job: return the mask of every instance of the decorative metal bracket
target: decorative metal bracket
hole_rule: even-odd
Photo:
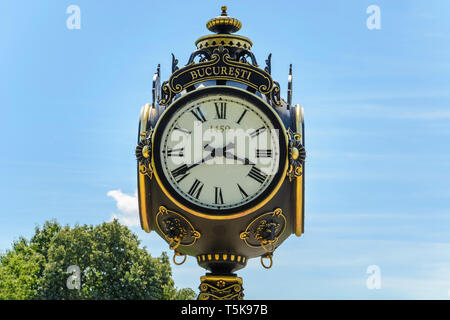
[[[192,225],[187,219],[180,214],[174,211],[169,210],[162,205],[159,209],[155,219],[158,228],[168,242],[171,250],[176,250],[180,246],[190,246],[194,244],[201,236],[201,235]]]
[[[275,249],[275,245],[285,230],[287,222],[285,217],[282,212],[282,209],[278,208],[271,212],[269,212],[259,216],[248,225],[245,231],[240,234],[240,238],[250,247],[255,248],[263,248],[268,253],[272,253]]]
[[[289,140],[289,168],[287,172],[287,177],[288,175],[290,181],[302,175],[303,171],[303,167],[305,160],[306,156],[306,152],[304,147],[302,144],[302,137],[300,133],[294,133],[290,128],[287,132]]]
[[[199,57],[199,61],[197,63],[203,62],[204,62],[211,59],[210,54],[211,53],[207,50],[200,49],[192,53],[188,61],[187,65],[189,65],[193,63],[196,63],[195,61],[196,58]]]

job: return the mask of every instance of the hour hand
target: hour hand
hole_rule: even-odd
[[[205,151],[211,151],[215,150],[215,148],[209,145],[209,143],[205,145],[204,148]]]
[[[231,153],[227,152],[226,151],[225,156],[228,159],[232,159],[243,162],[244,165],[254,165],[256,164],[252,162],[248,159],[246,158],[241,158]]]
[[[209,152],[210,152],[207,156],[189,166],[186,166],[185,171],[188,171],[193,168],[199,165],[208,161],[213,158],[214,158],[216,149],[208,144],[206,144],[203,149]]]

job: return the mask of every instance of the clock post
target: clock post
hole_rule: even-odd
[[[205,26],[213,33],[199,38],[195,43],[196,49],[190,56],[185,66],[179,68],[177,59],[172,54],[172,76],[161,84],[159,64],[153,79],[153,101],[141,108],[136,151],[138,194],[141,228],[147,232],[154,231],[164,239],[174,253],[173,262],[177,265],[182,265],[188,256],[195,257],[199,265],[208,271],[201,279],[199,300],[243,300],[243,280],[234,272],[245,267],[250,258],[260,258],[262,266],[267,269],[272,268],[276,248],[291,234],[299,236],[304,232],[304,175],[305,147],[303,109],[300,105],[292,105],[292,64],[289,70],[287,100],[280,97],[280,84],[271,78],[271,53],[265,61],[265,69],[260,68],[251,50],[253,43],[249,38],[234,34],[243,26],[238,19],[228,16],[227,8],[223,5],[221,15],[209,20]]]

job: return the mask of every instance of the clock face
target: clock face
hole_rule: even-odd
[[[286,159],[286,146],[282,124],[269,106],[259,99],[241,90],[227,87],[211,87],[196,91],[174,102],[164,115],[155,131],[154,142],[154,163],[159,179],[172,197],[187,208],[210,215],[226,215],[238,213],[254,206],[268,196],[280,183],[280,173],[284,170]]]

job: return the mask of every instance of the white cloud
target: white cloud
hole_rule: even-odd
[[[117,209],[121,212],[119,213],[113,213],[111,216],[111,220],[116,219],[121,223],[127,226],[132,227],[139,226],[140,224],[138,206],[137,191],[132,195],[126,194],[119,190],[112,190],[107,192],[107,196],[112,197],[116,202]]]

